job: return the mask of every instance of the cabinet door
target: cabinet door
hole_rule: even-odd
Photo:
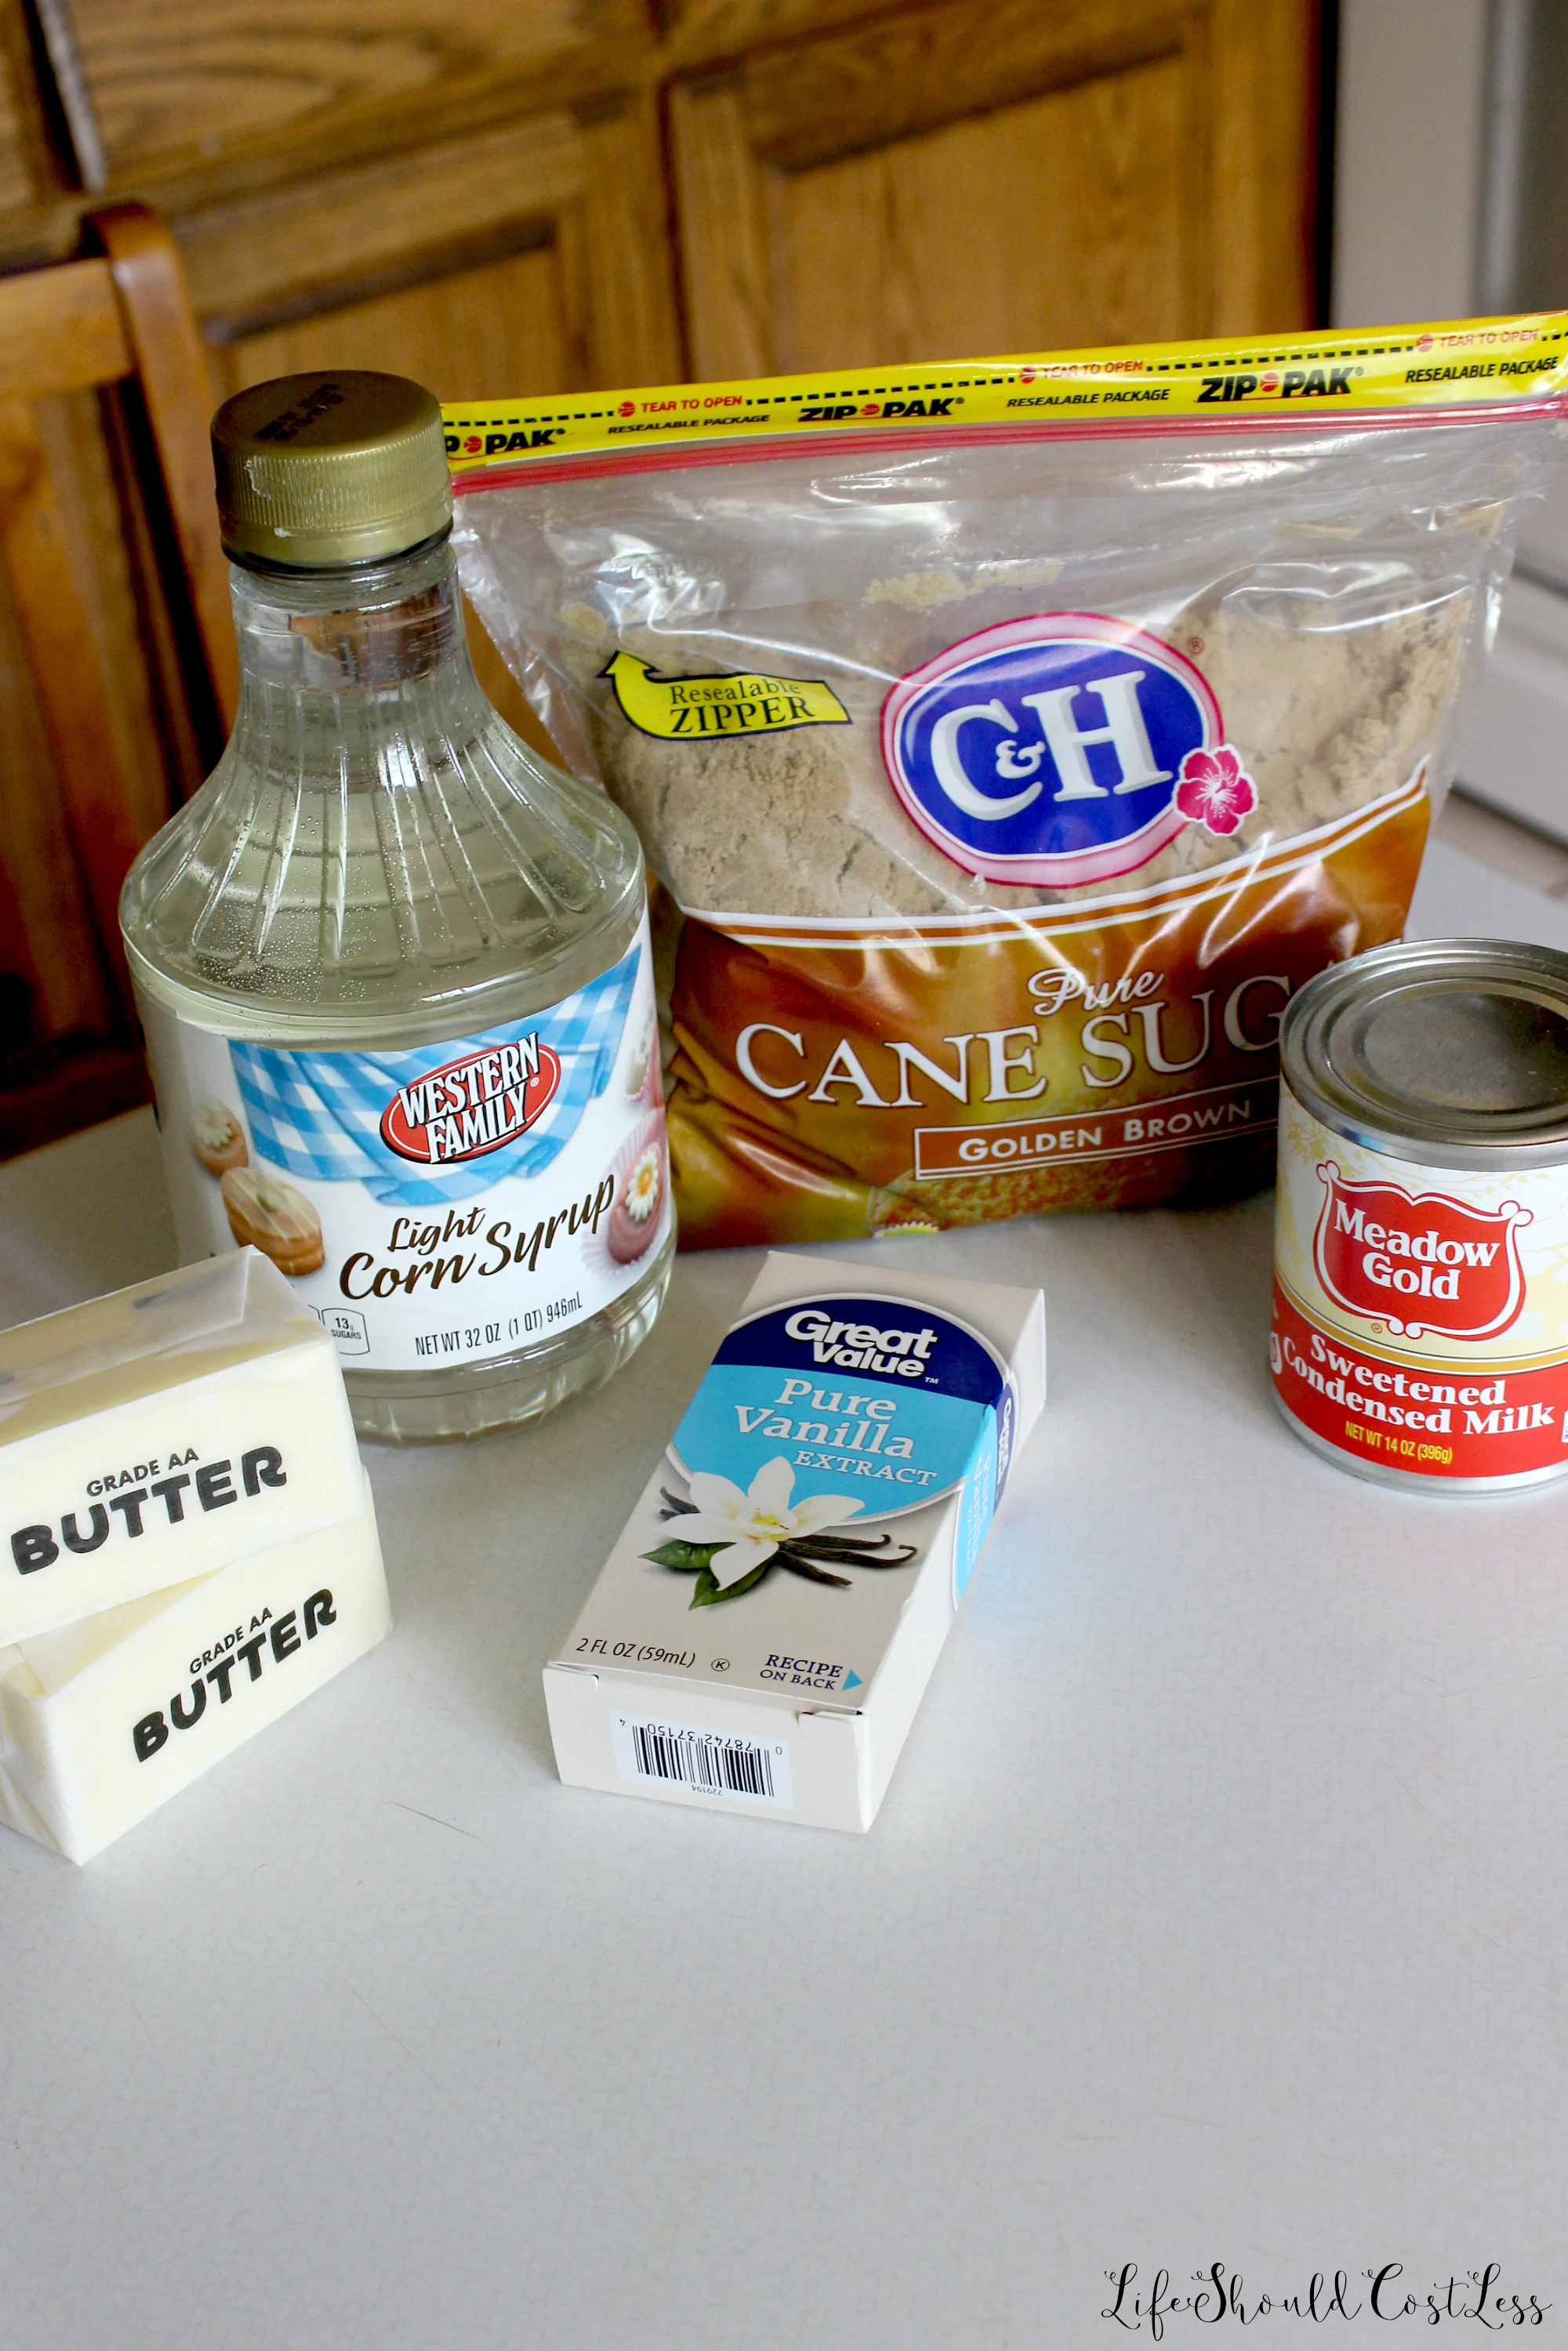
[[[116,183],[214,171],[241,157],[323,158],[371,150],[389,129],[403,141],[443,135],[505,91],[548,78],[555,93],[605,79],[600,52],[611,42],[623,54],[647,40],[644,0],[468,0],[457,10],[445,0],[71,0],[68,19],[80,106],[88,109],[104,166]]]
[[[653,100],[635,95],[558,112],[347,172],[300,180],[246,200],[173,220],[220,396],[270,375],[307,367],[382,367],[420,378],[444,399],[490,398],[670,375],[679,365],[675,312],[659,208],[646,200],[660,173]]]
[[[212,361],[214,399],[289,371],[338,367],[382,369],[415,377],[445,401],[512,397],[610,383],[672,380],[681,369],[675,306],[659,205],[646,200],[660,180],[655,104],[641,94],[574,113],[563,111],[388,162],[306,182],[174,223]],[[486,638],[470,629],[485,685],[517,730],[543,742],[519,693]]]
[[[676,84],[670,97],[682,258],[695,373],[706,378],[897,362],[1297,325],[1309,318],[1314,8],[1301,0],[956,0],[783,43]]]

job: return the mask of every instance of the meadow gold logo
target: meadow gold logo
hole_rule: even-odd
[[[1316,1171],[1325,1192],[1314,1238],[1315,1269],[1328,1296],[1351,1312],[1384,1321],[1392,1332],[1414,1340],[1427,1332],[1475,1339],[1498,1335],[1515,1322],[1523,1304],[1524,1282],[1516,1243],[1517,1230],[1531,1222],[1531,1212],[1510,1201],[1489,1212],[1438,1193],[1413,1195],[1395,1184],[1344,1181],[1335,1163],[1324,1162]]]

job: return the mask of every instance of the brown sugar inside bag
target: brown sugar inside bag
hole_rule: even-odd
[[[683,921],[674,970],[672,1145],[686,1243],[845,1238],[904,1223],[959,1224],[1034,1210],[1220,1196],[1268,1177],[1278,1016],[1290,992],[1325,962],[1398,935],[1449,760],[1464,681],[1491,628],[1519,512],[1542,484],[1558,429],[1552,400],[1463,414],[1290,413],[1123,433],[1009,423],[909,444],[869,432],[598,455],[477,475],[458,507],[464,581],[569,760],[627,809]]]

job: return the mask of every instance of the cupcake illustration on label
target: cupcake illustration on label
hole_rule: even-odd
[[[667,1186],[663,1110],[646,1120],[619,1156],[616,1166],[617,1189],[606,1229],[607,1247],[617,1262],[630,1264],[644,1255],[659,1230]]]
[[[321,1224],[308,1198],[290,1184],[261,1168],[235,1167],[224,1175],[220,1188],[229,1225],[238,1246],[256,1246],[287,1275],[302,1275],[315,1271],[325,1262]]]
[[[236,1113],[223,1104],[211,1102],[196,1102],[190,1125],[191,1144],[200,1164],[211,1174],[221,1176],[246,1165],[248,1154],[244,1131]]]

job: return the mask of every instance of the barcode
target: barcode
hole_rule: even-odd
[[[622,1779],[656,1783],[711,1796],[729,1796],[793,1809],[787,1750],[782,1742],[747,1740],[695,1726],[640,1719],[619,1715],[612,1719],[618,1767]]]

